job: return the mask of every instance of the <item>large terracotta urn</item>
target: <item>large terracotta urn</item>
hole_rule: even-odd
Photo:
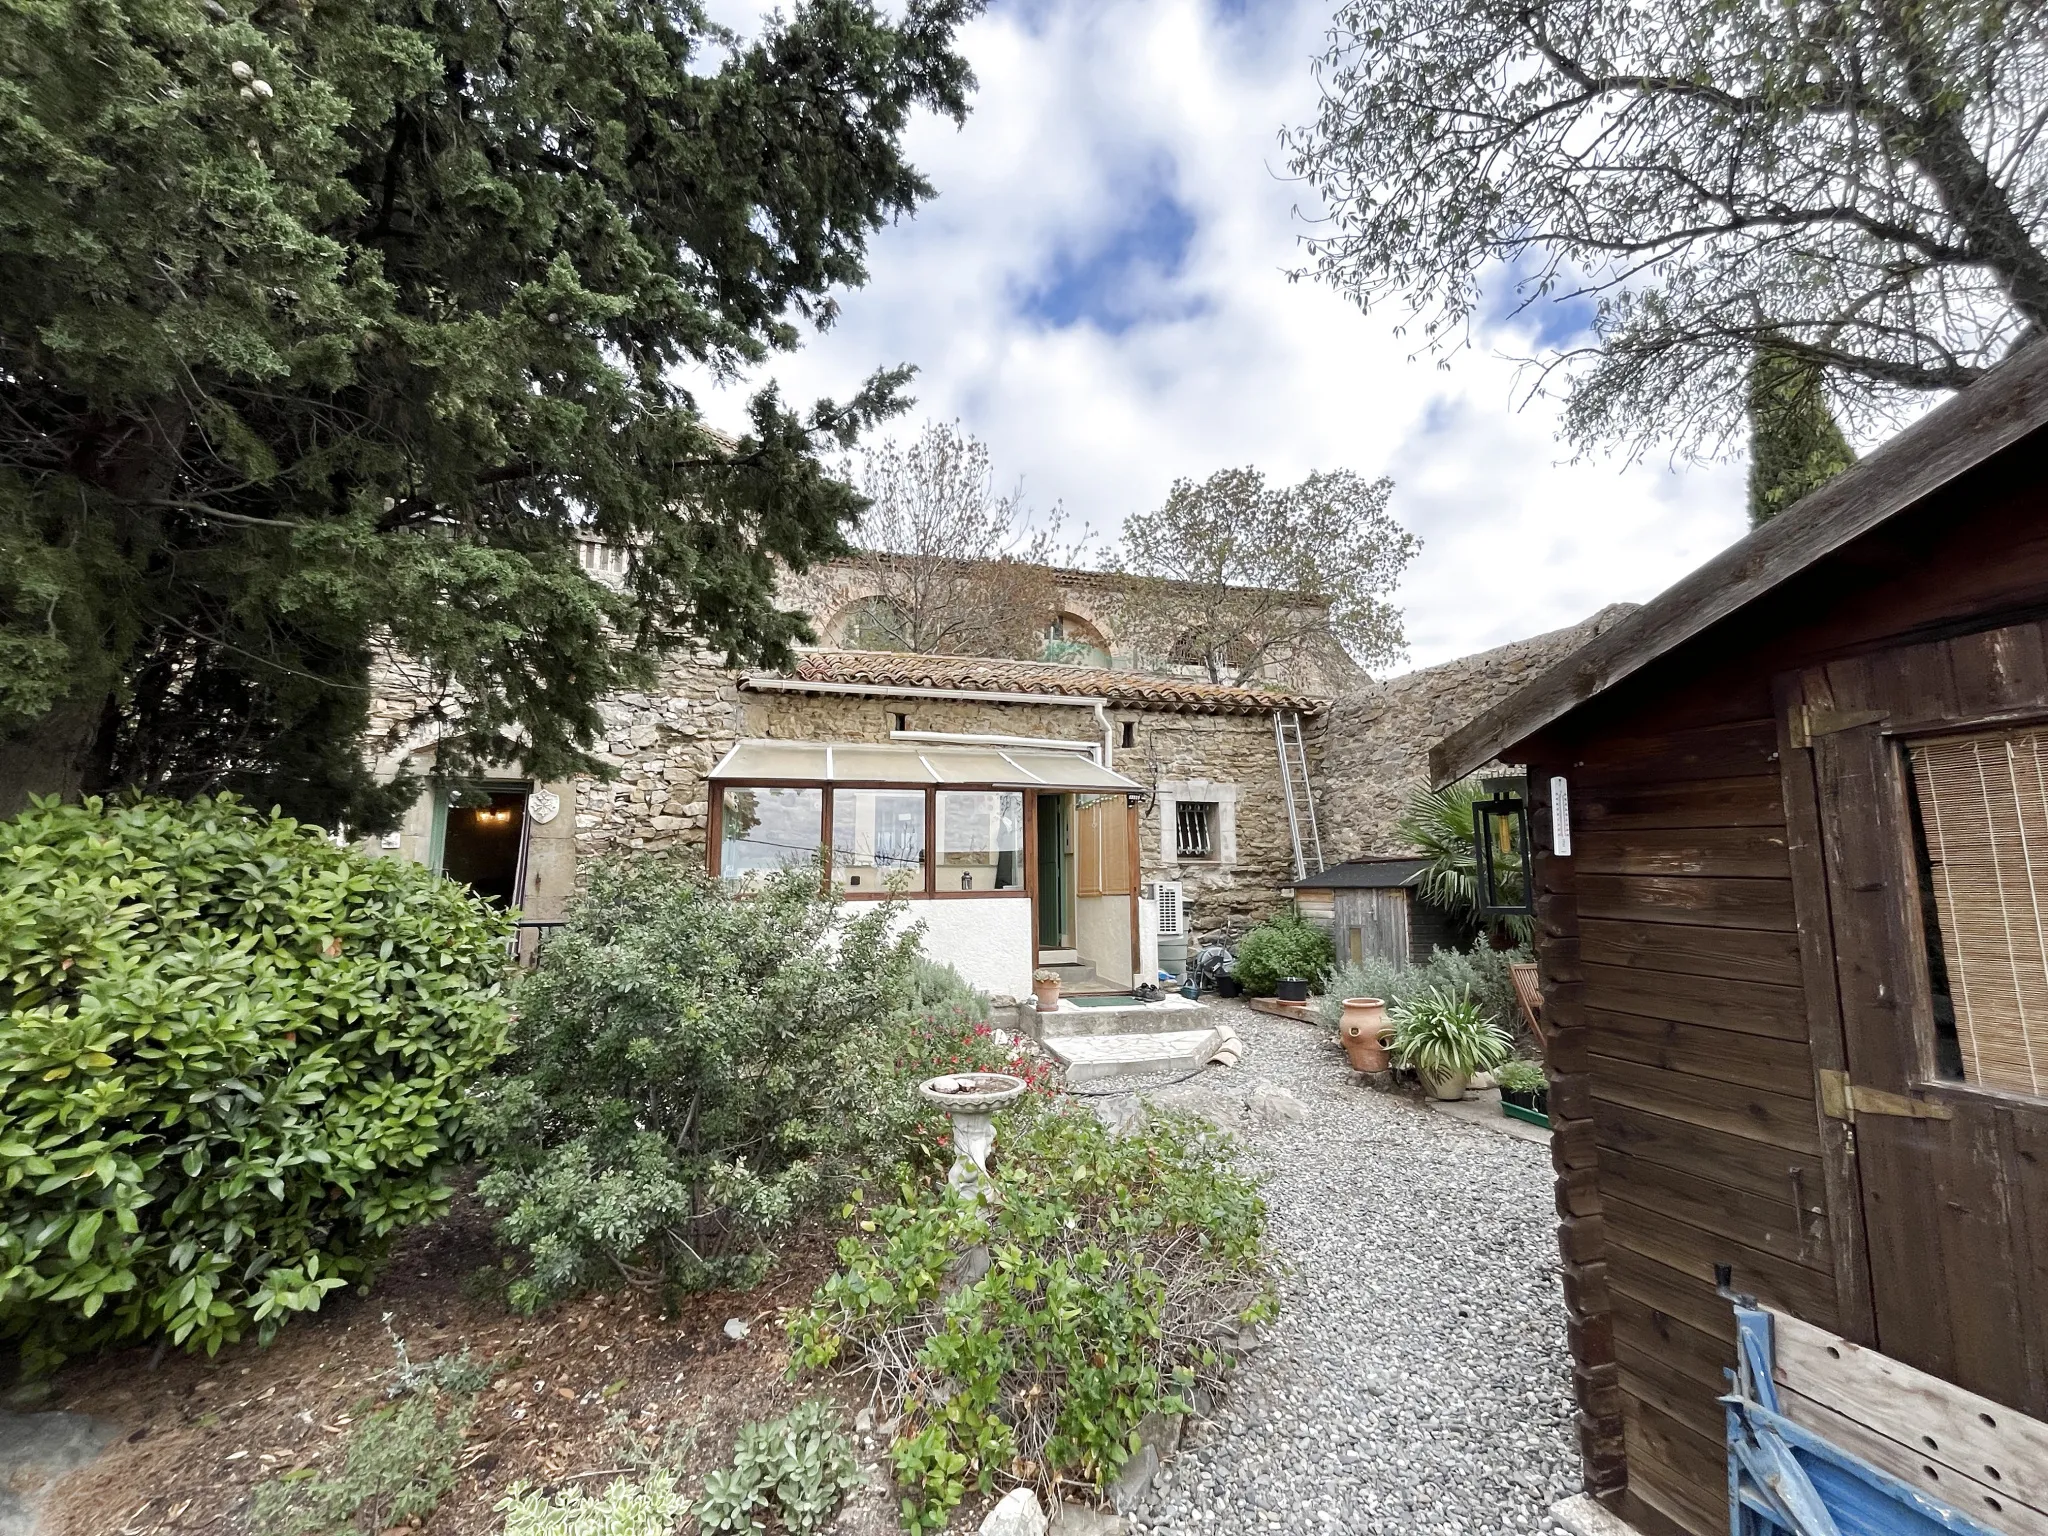
[[[1390,1030],[1383,1001],[1376,998],[1348,998],[1343,1000],[1339,1032],[1352,1069],[1362,1072],[1378,1072],[1387,1070],[1389,1063],[1385,1039]]]

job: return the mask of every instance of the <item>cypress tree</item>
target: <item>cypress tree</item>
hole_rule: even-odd
[[[1753,528],[1760,526],[1855,463],[1856,459],[1827,404],[1821,370],[1783,349],[1764,344],[1754,351],[1748,380],[1747,415],[1750,429],[1749,510]]]

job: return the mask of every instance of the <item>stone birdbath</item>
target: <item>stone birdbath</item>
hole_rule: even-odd
[[[1025,1092],[1027,1084],[1018,1077],[1000,1073],[973,1072],[946,1075],[929,1079],[918,1085],[919,1096],[945,1110],[951,1121],[955,1157],[947,1181],[954,1190],[971,1192],[979,1199],[985,1192],[988,1180],[987,1159],[995,1140],[994,1111],[1016,1100]]]

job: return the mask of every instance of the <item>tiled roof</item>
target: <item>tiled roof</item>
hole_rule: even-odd
[[[1192,713],[1259,714],[1282,708],[1315,714],[1327,701],[1285,691],[1225,685],[1176,677],[1160,677],[1137,672],[1045,662],[884,652],[816,651],[802,654],[792,675],[794,681],[856,686],[925,688],[969,691],[1099,697],[1118,705]]]

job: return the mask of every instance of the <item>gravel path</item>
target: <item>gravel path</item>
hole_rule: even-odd
[[[1492,1533],[1548,1531],[1547,1506],[1579,1488],[1548,1150],[1361,1087],[1330,1039],[1313,1028],[1223,1005],[1248,1048],[1238,1069],[1203,1074],[1202,1086],[1244,1092],[1260,1079],[1294,1093],[1307,1113],[1294,1122],[1270,1115],[1248,1133],[1271,1206],[1272,1238],[1294,1271],[1283,1280],[1284,1314],[1213,1421],[1192,1428],[1133,1527],[1156,1536],[1233,1536],[1240,1532]]]

